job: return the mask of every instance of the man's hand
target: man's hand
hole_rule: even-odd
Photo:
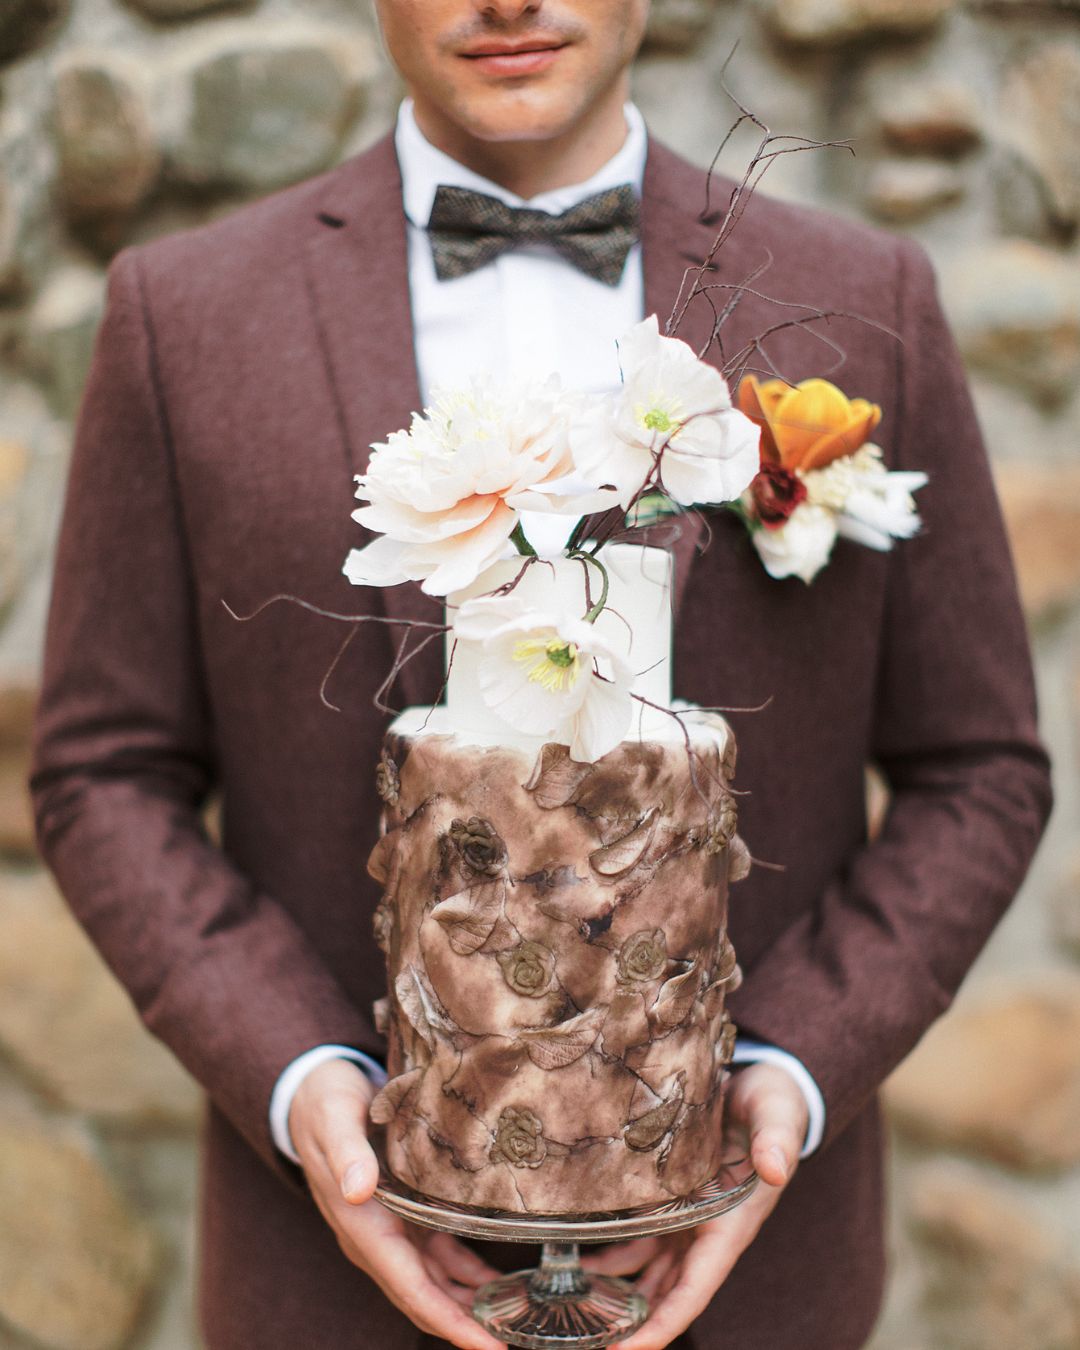
[[[379,1168],[366,1134],[368,1106],[376,1089],[356,1065],[340,1059],[319,1065],[306,1076],[295,1094],[289,1116],[289,1130],[314,1198],[348,1259],[372,1278],[392,1302],[422,1330],[465,1350],[502,1350],[503,1345],[482,1328],[468,1312],[476,1288],[500,1275],[473,1251],[449,1235],[422,1230],[399,1219],[373,1198]]]
[[[727,1091],[726,1111],[730,1120],[744,1127],[750,1140],[751,1158],[760,1180],[752,1195],[734,1211],[680,1233],[617,1244],[581,1261],[586,1268],[612,1275],[640,1274],[635,1285],[650,1301],[650,1314],[640,1329],[611,1350],[658,1350],[669,1345],[702,1312],[771,1213],[796,1167],[809,1122],[805,1098],[789,1074],[776,1065],[756,1064],[736,1072]]]

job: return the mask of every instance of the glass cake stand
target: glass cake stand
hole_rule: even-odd
[[[672,1232],[697,1225],[733,1209],[749,1196],[758,1182],[743,1140],[728,1138],[717,1174],[688,1196],[650,1207],[566,1218],[461,1207],[420,1195],[393,1176],[386,1165],[383,1130],[373,1130],[371,1142],[380,1161],[380,1181],[374,1195],[385,1207],[410,1222],[458,1236],[489,1240],[542,1244],[539,1266],[511,1273],[478,1289],[473,1305],[473,1316],[498,1339],[530,1350],[594,1350],[626,1337],[647,1318],[647,1302],[629,1281],[588,1272],[580,1265],[579,1244],[617,1241]]]

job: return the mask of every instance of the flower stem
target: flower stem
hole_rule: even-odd
[[[520,555],[528,557],[537,557],[536,551],[525,536],[522,524],[519,520],[510,536],[510,540],[515,546]]]
[[[581,550],[575,550],[567,556],[581,559],[586,565],[590,564],[596,567],[602,576],[602,588],[599,600],[591,606],[583,618],[585,622],[594,623],[605,608],[609,592],[609,575],[605,566],[591,553]]]

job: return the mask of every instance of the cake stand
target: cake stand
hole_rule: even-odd
[[[685,1197],[650,1207],[566,1218],[525,1215],[453,1205],[417,1194],[392,1175],[386,1165],[382,1130],[373,1131],[371,1141],[380,1162],[380,1181],[374,1195],[384,1206],[406,1220],[435,1230],[477,1239],[542,1244],[539,1266],[511,1273],[478,1289],[473,1305],[473,1315],[496,1339],[531,1350],[594,1350],[628,1336],[646,1319],[648,1303],[629,1281],[584,1271],[579,1258],[579,1244],[608,1242],[668,1233],[697,1225],[737,1207],[753,1190],[758,1180],[748,1158],[745,1141],[729,1138],[717,1172],[707,1183]]]

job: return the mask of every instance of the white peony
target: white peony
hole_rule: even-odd
[[[837,515],[825,506],[806,501],[798,505],[784,524],[777,528],[760,528],[754,530],[751,537],[768,573],[777,579],[795,575],[808,584],[828,560],[838,534]]]
[[[623,508],[627,508],[659,461],[659,470],[664,489],[678,504],[717,504],[736,499],[756,475],[760,466],[760,428],[732,405],[727,383],[716,369],[699,359],[684,341],[661,336],[655,314],[633,328],[618,344],[624,382],[618,394],[589,406],[572,424],[570,435],[575,462],[583,476],[597,485],[613,485]]]
[[[477,674],[483,699],[496,715],[522,732],[567,745],[572,759],[593,763],[625,739],[634,710],[630,690],[634,674],[625,659],[593,624],[554,609],[536,609],[512,593],[502,596],[481,596],[462,603],[453,620],[453,632],[456,639],[483,644]]]
[[[470,389],[438,395],[433,407],[414,417],[411,427],[374,446],[366,473],[357,476],[357,498],[368,503],[352,513],[355,520],[382,536],[348,554],[343,570],[353,584],[386,586],[418,580],[427,594],[442,595],[465,586],[502,555],[523,509],[585,513],[611,503],[610,495],[598,494],[576,476],[567,433],[571,403],[554,380],[524,388],[492,389],[477,380]]]

